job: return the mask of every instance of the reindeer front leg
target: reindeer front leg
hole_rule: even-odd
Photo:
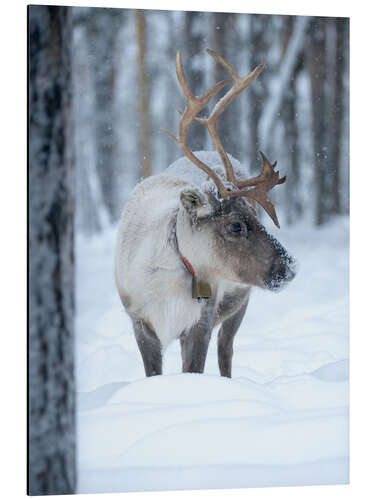
[[[183,332],[180,337],[182,360],[182,368],[183,372],[198,373],[203,373],[207,355],[208,347],[212,332],[213,324],[213,309],[212,304],[207,304],[203,310],[200,320],[187,331]]]
[[[162,356],[161,343],[153,329],[144,321],[140,319],[133,319],[133,324],[136,340],[143,360],[146,377],[162,374]]]
[[[234,337],[238,330],[247,308],[248,302],[248,298],[237,312],[227,319],[223,321],[222,325],[218,334],[218,358],[220,373],[222,376],[231,377],[233,350],[233,343]]]

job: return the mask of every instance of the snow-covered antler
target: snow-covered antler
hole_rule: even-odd
[[[280,178],[278,172],[274,170],[276,162],[272,165],[262,152],[263,170],[259,176],[245,180],[237,180],[234,173],[233,167],[219,137],[216,126],[217,121],[228,105],[248,87],[258,76],[264,68],[264,61],[244,77],[240,77],[234,69],[219,55],[210,49],[206,49],[209,54],[229,72],[232,78],[233,85],[217,103],[208,118],[198,118],[197,116],[215,94],[231,81],[229,80],[221,81],[208,90],[203,96],[199,97],[194,96],[189,88],[183,68],[180,51],[176,56],[176,70],[178,79],[187,102],[186,107],[179,124],[179,133],[178,138],[168,131],[163,130],[174,138],[187,157],[213,180],[218,189],[220,196],[224,198],[233,197],[245,197],[256,200],[269,215],[277,227],[280,227],[274,206],[268,199],[267,192],[276,185],[285,182],[286,177]],[[239,190],[230,190],[226,188],[217,174],[205,164],[199,160],[189,148],[187,144],[187,137],[191,123],[195,120],[207,127],[214,145],[222,160],[226,172],[227,180]]]

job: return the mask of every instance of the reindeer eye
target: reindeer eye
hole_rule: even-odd
[[[242,230],[242,224],[238,222],[234,222],[236,223],[232,223],[230,226],[231,231],[235,233],[240,233]]]

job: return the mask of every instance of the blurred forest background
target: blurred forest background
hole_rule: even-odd
[[[75,156],[77,179],[76,229],[90,235],[117,221],[131,189],[143,177],[160,172],[182,154],[174,142],[161,131],[162,126],[175,133],[178,126],[179,114],[184,108],[184,99],[175,74],[175,53],[181,49],[185,71],[193,93],[200,95],[218,80],[228,78],[228,74],[205,52],[206,46],[217,51],[243,76],[265,59],[266,67],[260,77],[230,106],[221,119],[219,128],[225,149],[243,163],[253,176],[261,170],[260,149],[273,161],[277,159],[280,172],[289,176],[284,188],[272,193],[282,224],[293,224],[303,217],[313,225],[321,225],[336,215],[349,213],[349,22],[347,18],[329,18],[241,14],[89,8],[73,8],[73,84]],[[189,138],[192,150],[214,150],[208,136],[199,124],[193,124]]]

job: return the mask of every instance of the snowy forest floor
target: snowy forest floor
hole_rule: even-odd
[[[278,294],[253,289],[247,313],[235,339],[232,380],[220,377],[217,362],[215,333],[211,341],[204,375],[181,373],[180,345],[176,340],[164,354],[164,376],[145,378],[142,361],[132,330],[131,322],[122,307],[114,285],[114,263],[115,230],[111,229],[93,239],[77,238],[76,247],[77,270],[76,337],[78,452],[78,493],[102,492],[325,484],[340,484],[349,482],[349,335],[348,331],[349,239],[349,222],[347,218],[340,218],[319,230],[302,223],[273,233],[299,261],[299,273],[290,286]]]

